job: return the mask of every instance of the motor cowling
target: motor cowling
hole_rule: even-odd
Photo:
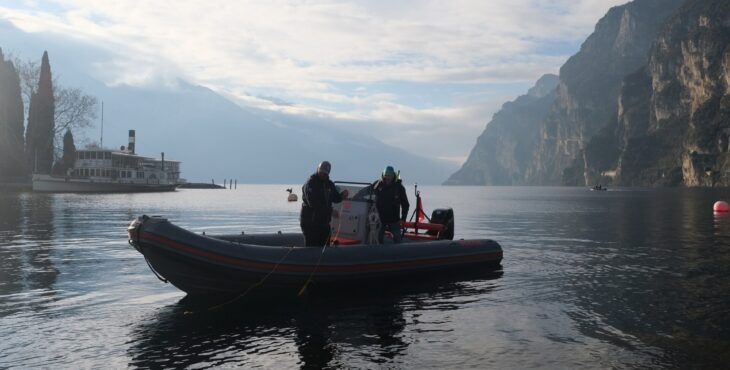
[[[438,233],[438,240],[453,240],[454,236],[454,229],[455,225],[454,218],[454,212],[452,208],[442,208],[440,209],[434,209],[431,216],[430,220],[432,224],[439,224],[444,225],[444,229]],[[428,234],[436,235],[437,231],[429,231]]]

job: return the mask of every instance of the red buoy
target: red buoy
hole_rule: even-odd
[[[713,211],[716,213],[725,213],[730,212],[730,204],[727,203],[729,202],[722,201],[718,201],[714,203],[713,207]]]

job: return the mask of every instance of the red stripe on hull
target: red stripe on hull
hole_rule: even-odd
[[[401,262],[374,263],[363,265],[346,265],[336,266],[320,265],[317,269],[317,273],[340,273],[363,272],[373,272],[395,270],[418,267],[427,267],[457,263],[493,261],[502,259],[502,251],[469,255],[435,258]],[[268,262],[260,262],[236,258],[212,253],[147,232],[142,232],[142,238],[154,241],[165,246],[216,262],[252,269],[266,271],[272,270],[276,264]],[[276,267],[276,271],[309,273],[316,267],[312,265],[298,265],[281,263]]]

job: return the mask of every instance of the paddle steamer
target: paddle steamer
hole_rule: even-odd
[[[65,176],[34,174],[32,184],[34,192],[43,192],[151,192],[174,191],[180,181],[180,161],[166,160],[163,152],[160,159],[141,156],[135,153],[135,130],[129,130],[129,141],[127,147],[122,146],[119,150],[107,149],[95,146],[91,146],[76,152],[76,159],[73,167],[68,170]]]

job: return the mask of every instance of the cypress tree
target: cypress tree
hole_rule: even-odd
[[[8,160],[10,149],[8,120],[7,117],[7,111],[9,107],[9,103],[7,95],[9,84],[7,67],[1,48],[0,50],[0,182],[8,176],[9,176],[9,162]]]
[[[36,151],[35,146],[37,133],[36,116],[35,111],[37,110],[35,100],[35,93],[32,93],[29,103],[26,133],[25,148],[27,164],[30,173],[36,172],[36,168],[35,164],[36,160]]]
[[[38,173],[47,174],[51,172],[54,157],[54,125],[55,103],[53,95],[53,91],[51,71],[47,51],[44,51],[41,64],[41,68],[37,91],[31,97],[29,105],[28,127],[26,134],[26,154],[30,168],[32,168],[34,173]]]
[[[54,167],[54,173],[60,175],[66,175],[68,169],[72,168],[75,162],[76,156],[76,149],[73,136],[71,130],[67,129],[64,135],[63,140],[63,153],[61,158]]]
[[[12,62],[5,59],[1,48],[0,51],[0,178],[23,176],[24,164],[24,110],[21,92],[19,75]]]

